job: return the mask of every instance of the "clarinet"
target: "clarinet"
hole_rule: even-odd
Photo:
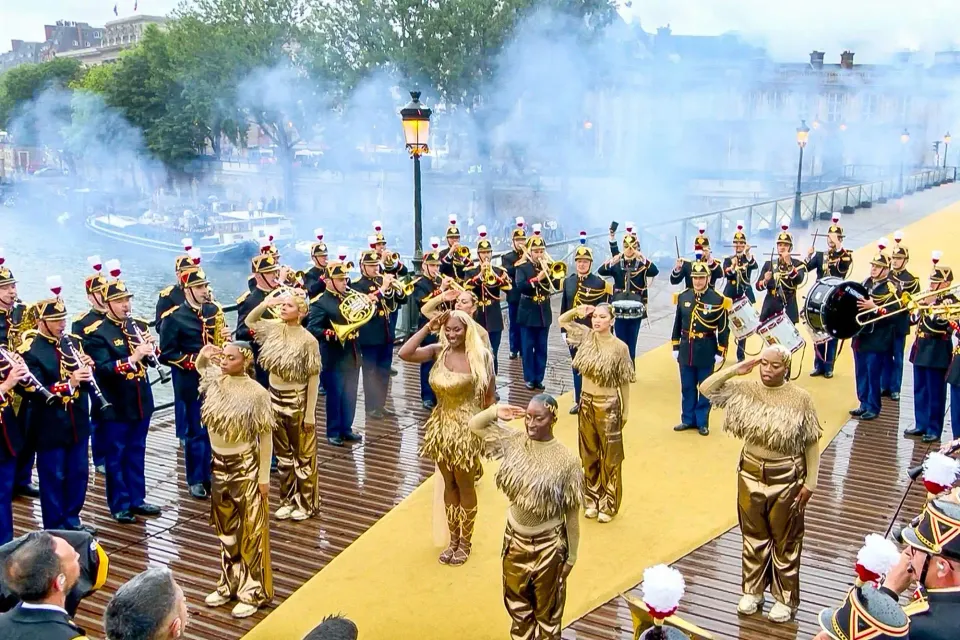
[[[165,384],[171,381],[170,373],[162,368],[158,359],[159,349],[155,349],[147,358],[149,363],[156,368],[159,374],[161,384]],[[126,321],[131,330],[131,334],[137,339],[138,343],[136,346],[142,345],[148,342],[147,338],[140,329],[133,317],[127,316]]]
[[[68,353],[75,361],[78,368],[82,367],[80,356],[80,352],[70,337],[65,334],[61,338],[61,344],[66,347],[64,351]],[[101,410],[105,410],[111,406],[103,394],[97,382],[95,377],[91,376],[89,383],[90,390],[98,402]]]
[[[32,372],[27,369],[27,375],[25,379],[26,385],[34,387],[43,396],[44,400],[47,404],[51,404],[58,398],[42,385]],[[7,349],[0,347],[0,359],[12,368],[17,363],[12,355]]]

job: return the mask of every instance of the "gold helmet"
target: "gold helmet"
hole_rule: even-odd
[[[94,272],[85,278],[85,290],[87,295],[100,294],[107,283],[107,280],[101,273],[103,266],[100,256],[94,255],[87,258],[88,264]]]
[[[516,228],[512,232],[512,239],[523,239],[526,237],[525,226],[525,222],[523,217],[516,217]]]
[[[932,258],[933,268],[930,277],[930,282],[944,282],[948,283],[953,282],[953,276],[952,269],[947,266],[938,265],[942,255],[942,251],[933,251]]]

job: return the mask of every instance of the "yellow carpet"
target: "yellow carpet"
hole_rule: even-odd
[[[479,488],[479,514],[472,557],[462,568],[440,566],[432,539],[432,507],[436,477],[429,479],[245,636],[251,640],[299,640],[327,614],[341,612],[358,623],[361,638],[400,640],[504,639],[510,624],[502,603],[500,553],[507,503],[494,486],[495,464],[489,464]],[[676,433],[671,429],[679,420],[680,391],[676,364],[668,344],[637,358],[638,381],[631,396],[631,417],[624,434],[626,458],[623,468],[624,492],[622,511],[611,525],[582,520],[580,558],[570,578],[565,615],[566,624],[641,581],[643,569],[656,563],[672,562],[735,525],[735,467],[741,443],[721,434],[722,412],[712,412],[712,436],[704,438],[694,432]],[[825,431],[821,446],[826,447],[848,418],[847,410],[856,406],[850,349],[844,349],[832,380],[807,377],[812,365],[812,347],[807,347],[800,384],[812,392]],[[931,249],[943,249],[945,265],[960,257],[945,229],[955,229],[960,203],[921,220],[905,229],[905,241],[913,257],[911,270],[927,283]],[[568,392],[562,399],[557,436],[576,452],[576,417],[565,413],[572,400]],[[872,248],[856,252],[854,279],[866,276]],[[797,250],[806,250],[808,238],[797,233]]]

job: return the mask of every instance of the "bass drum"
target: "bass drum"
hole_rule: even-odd
[[[859,282],[842,280],[836,277],[824,277],[813,284],[805,300],[804,307],[804,319],[813,332],[828,335],[835,339],[849,339],[858,334],[863,327],[855,320],[859,310],[857,306],[858,301],[867,299],[868,295],[867,289]]]

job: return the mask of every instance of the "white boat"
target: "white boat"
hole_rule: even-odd
[[[259,252],[260,246],[272,236],[274,244],[283,245],[294,239],[294,228],[289,218],[278,213],[259,211],[224,211],[208,214],[202,220],[187,209],[178,219],[148,211],[138,218],[113,214],[99,214],[88,217],[85,222],[85,227],[92,232],[122,243],[173,254],[183,254],[182,238],[191,237],[196,247],[200,249],[205,260],[212,261],[245,261]]]

